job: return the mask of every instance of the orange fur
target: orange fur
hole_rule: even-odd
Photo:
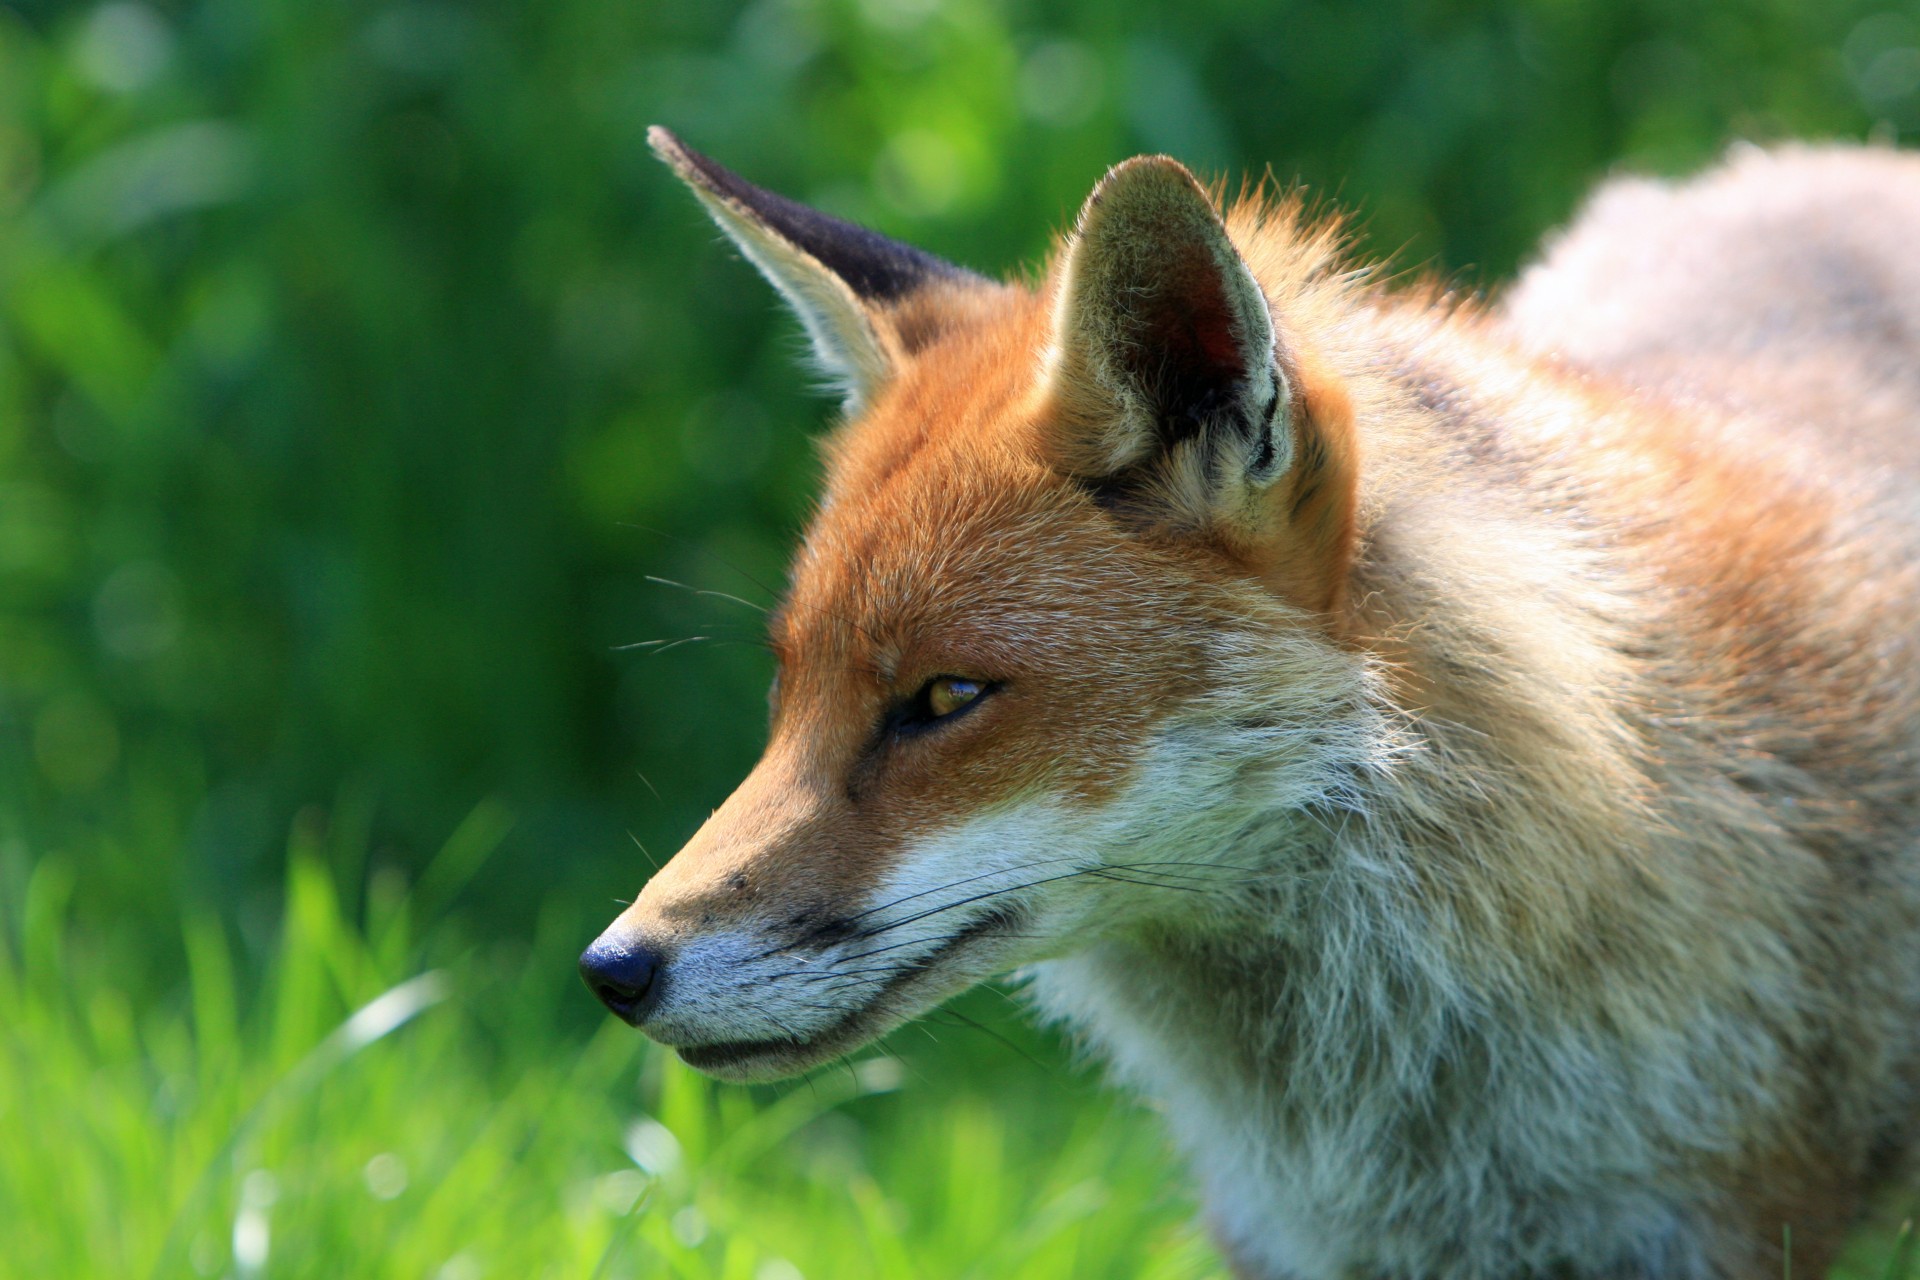
[[[1768,1276],[1787,1224],[1801,1270],[1823,1267],[1865,1203],[1911,1156],[1920,1086],[1920,456],[1920,279],[1905,242],[1920,219],[1920,163],[1899,154],[1837,150],[1748,155],[1687,187],[1616,184],[1500,308],[1463,304],[1426,285],[1391,291],[1345,265],[1339,228],[1256,192],[1225,210],[1164,157],[1128,161],[1099,186],[1038,287],[990,284],[753,189],[666,138],[661,149],[803,312],[831,367],[854,370],[854,415],[827,440],[827,487],[771,631],[781,670],[766,758],[606,936],[660,958],[643,1025],[706,1068],[742,1079],[784,1074],[846,1051],[984,975],[1029,964],[1038,1003],[1085,1034],[1128,1082],[1158,1096],[1203,1181],[1217,1234],[1243,1276]],[[980,701],[942,722],[913,719],[915,692],[940,675],[978,682]]]

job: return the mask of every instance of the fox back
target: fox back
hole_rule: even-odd
[[[757,188],[656,130],[654,146],[798,313],[847,410],[826,442],[826,488],[768,632],[778,663],[767,752],[748,778],[582,959],[586,980],[617,1014],[722,1079],[767,1080],[832,1060],[990,975],[1020,970],[1035,1000],[1160,1106],[1199,1179],[1213,1233],[1242,1277],[1755,1277],[1779,1275],[1784,1227],[1800,1268],[1824,1266],[1866,1204],[1908,1164],[1920,1072],[1920,312],[1920,162],[1889,150],[1755,150],[1688,184],[1612,183],[1497,308],[1418,285],[1392,290],[1346,260],[1340,229],[1266,193],[1227,206],[1166,157],[1128,160],[1098,185],[1037,285],[994,282]]]

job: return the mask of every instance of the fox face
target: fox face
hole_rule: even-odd
[[[1278,329],[1268,297],[1204,189],[1170,159],[1132,160],[1096,188],[1042,289],[996,284],[753,187],[656,129],[653,144],[744,252],[792,303],[847,400],[848,420],[829,441],[826,492],[768,629],[777,664],[768,747],[757,768],[581,959],[587,983],[616,1012],[705,1072],[739,1081],[787,1076],[847,1052],[987,977],[1198,912],[1270,909],[1274,887],[1237,848],[1273,848],[1277,825],[1321,823],[1370,749],[1366,662],[1342,643],[1336,621],[1350,548],[1354,481],[1351,411],[1338,381]]]

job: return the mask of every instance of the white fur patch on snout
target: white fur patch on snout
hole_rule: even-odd
[[[800,1042],[826,1034],[879,1001],[897,1001],[879,1032],[970,985],[1035,958],[1034,940],[1064,937],[1081,921],[1078,911],[1105,887],[1088,872],[1098,871],[1101,821],[1050,798],[1035,798],[974,817],[910,844],[864,898],[836,919],[831,942],[822,942],[817,926],[735,927],[690,939],[668,963],[661,997],[645,1028],[650,1036],[674,1046],[785,1039]]]
[[[817,953],[787,950],[777,933],[735,930],[699,936],[683,945],[664,969],[662,994],[644,1028],[649,1036],[671,1046],[695,1046],[726,1042],[789,1039],[799,1042],[825,1032],[844,1018],[844,1011],[821,990],[832,970]]]

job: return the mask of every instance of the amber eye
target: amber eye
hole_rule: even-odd
[[[950,715],[977,700],[986,688],[982,682],[957,677],[943,676],[930,680],[922,691],[929,716],[936,719]]]
[[[879,729],[882,735],[910,737],[942,728],[970,711],[1001,687],[999,683],[956,676],[937,676],[922,684],[909,699],[895,705],[882,719]]]

